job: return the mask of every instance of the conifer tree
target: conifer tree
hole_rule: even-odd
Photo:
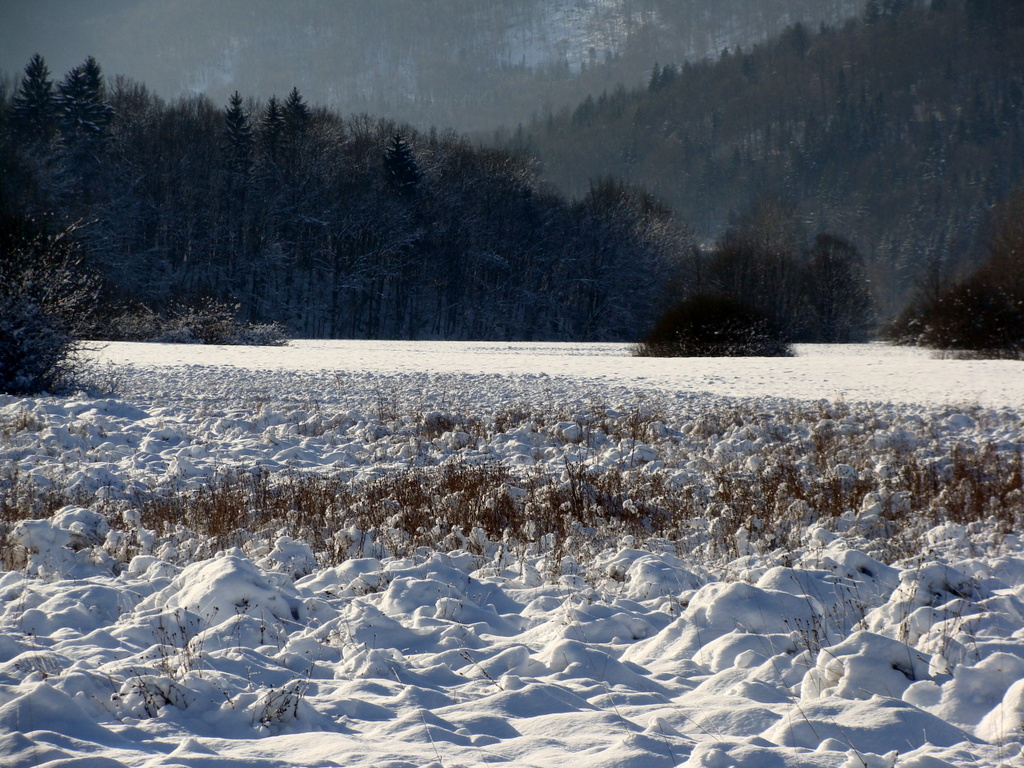
[[[59,92],[57,102],[60,109],[60,117],[61,129],[66,139],[102,137],[112,117],[112,108],[104,102],[102,75],[99,65],[93,57],[88,57],[85,62],[69,71],[58,88]]]
[[[87,85],[91,93],[95,94],[96,98],[102,102],[106,95],[102,72],[100,66],[94,57],[88,56],[81,66],[87,82]],[[107,112],[109,116],[109,106]]]
[[[270,98],[265,108],[260,125],[263,149],[266,157],[275,163],[279,158],[285,127],[285,116],[279,101],[275,95]]]
[[[249,117],[243,106],[243,100],[237,90],[231,97],[224,113],[225,135],[225,142],[224,149],[227,165],[232,171],[243,172],[249,168],[254,148],[254,139]]]
[[[410,193],[414,191],[420,181],[422,175],[412,150],[405,138],[400,134],[395,133],[385,151],[384,163],[388,183],[403,193]]]
[[[283,116],[287,133],[290,138],[300,134],[307,128],[311,115],[310,110],[297,88],[293,87],[283,106]]]
[[[49,78],[50,72],[44,60],[39,54],[35,54],[25,69],[25,74],[12,100],[12,122],[17,133],[25,140],[49,141],[53,136],[56,128],[58,109],[52,82]]]
[[[311,118],[310,110],[297,88],[293,87],[285,101],[282,109],[283,121],[283,127],[282,146],[287,173],[292,173],[296,171]]]

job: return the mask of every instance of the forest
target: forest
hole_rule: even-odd
[[[838,232],[859,247],[881,316],[892,316],[904,305],[923,276],[938,271],[948,280],[976,266],[981,226],[993,204],[1010,196],[1024,170],[1024,4],[999,0],[871,0],[860,16],[839,26],[814,29],[798,23],[771,40],[743,49],[727,49],[712,61],[655,64],[646,87],[613,89],[583,100],[577,107],[495,138],[540,156],[547,178],[571,195],[585,189],[590,178],[609,174],[644,185],[691,227],[697,240],[708,244],[768,200],[780,201],[793,237],[801,241],[817,231]]]
[[[206,299],[239,304],[247,321],[280,323],[292,336],[346,338],[628,339],[636,337],[652,319],[665,281],[689,235],[650,196],[613,181],[596,182],[584,197],[569,201],[544,186],[530,158],[475,147],[453,133],[422,133],[391,121],[366,117],[342,118],[323,108],[311,108],[295,88],[284,98],[258,102],[236,95],[222,108],[200,95],[165,103],[140,84],[119,77],[106,84],[100,66],[92,57],[55,84],[41,55],[30,61],[19,88],[1,104],[0,156],[3,167],[0,201],[7,216],[50,217],[51,225],[76,223],[84,264],[102,278],[104,311],[98,331],[117,333],[111,317],[140,306],[157,311]]]

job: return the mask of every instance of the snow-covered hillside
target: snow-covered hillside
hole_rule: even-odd
[[[630,0],[400,0],[384,2],[281,2],[277,0],[106,0],[102,3],[69,3],[62,0],[40,0],[28,5],[9,4],[0,31],[0,68],[19,73],[34,53],[43,55],[54,72],[63,73],[92,54],[109,75],[126,74],[167,98],[201,91],[222,105],[234,91],[266,101],[274,92],[281,98],[296,85],[308,100],[344,113],[364,111],[408,120],[424,128],[434,125],[466,130],[492,129],[529,121],[537,111],[573,105],[619,83],[634,87],[646,78],[656,60],[666,63],[718,54],[724,47],[749,46],[800,20],[812,28],[856,15],[863,4],[857,0],[656,0],[640,3]],[[603,70],[594,76],[575,82],[584,66]]]
[[[112,344],[92,352],[99,395],[0,399],[0,760],[3,766],[445,766],[798,766],[926,768],[1021,765],[1024,736],[1024,562],[1022,472],[1024,382],[1019,363],[938,360],[914,351],[875,346],[804,347],[790,360],[659,360],[630,358],[622,345],[407,344],[392,342],[295,342],[285,349]]]

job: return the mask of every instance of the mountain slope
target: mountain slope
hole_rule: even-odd
[[[514,138],[540,154],[550,178],[569,192],[583,193],[592,178],[614,174],[646,186],[686,220],[702,240],[714,239],[769,197],[782,201],[794,223],[809,232],[832,231],[854,240],[866,256],[883,310],[896,308],[919,275],[938,259],[954,270],[958,258],[972,250],[987,210],[1020,182],[1024,160],[1024,11],[1019,4],[950,1],[898,12],[814,34],[799,26],[750,51],[723,55],[716,61],[662,69],[644,90],[615,90],[550,120],[534,122],[531,130]]]
[[[568,104],[620,82],[638,84],[645,78],[654,61],[702,57],[728,46],[747,45],[800,18],[815,27],[821,21],[833,22],[858,11],[860,0],[730,0],[726,1],[626,0],[394,0],[373,3],[306,0],[104,0],[87,4],[58,0],[39,1],[5,10],[5,24],[0,25],[0,67],[17,74],[35,52],[45,55],[58,75],[93,54],[109,73],[127,73],[167,98],[189,91],[205,92],[220,103],[235,90],[265,97],[297,87],[312,101],[343,111],[382,114],[423,126],[436,125],[471,130],[521,122],[560,104]]]

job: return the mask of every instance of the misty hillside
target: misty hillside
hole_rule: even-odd
[[[859,11],[861,0],[522,0],[392,0],[374,3],[254,0],[102,0],[86,3],[63,0],[38,0],[32,3],[6,4],[0,29],[0,68],[15,78],[33,54],[43,52],[55,74],[62,74],[90,54],[103,62],[108,74],[129,74],[165,98],[199,91],[222,103],[233,92],[283,95],[296,85],[312,103],[327,105],[342,113],[363,112],[388,116],[418,125],[473,130],[518,123],[617,84],[641,84],[655,61],[682,61],[761,40],[800,19],[815,29],[822,22],[835,22]]]
[[[936,268],[950,276],[971,266],[963,260],[983,251],[983,225],[993,204],[1011,194],[1024,170],[1024,10],[1020,3],[950,0],[930,3],[873,3],[875,13],[822,32],[794,26],[769,42],[705,62],[662,67],[643,88],[608,91],[505,139],[541,155],[547,176],[569,193],[583,194],[593,178],[609,175],[631,180],[652,191],[690,225],[699,240],[709,241],[770,211],[798,239],[816,231],[832,231],[854,241],[868,261],[868,271],[884,315],[896,311],[923,274]]]

